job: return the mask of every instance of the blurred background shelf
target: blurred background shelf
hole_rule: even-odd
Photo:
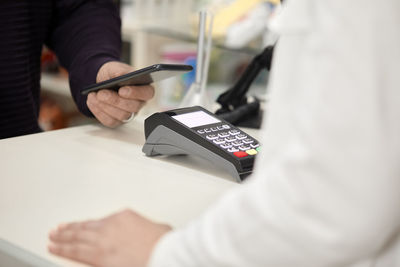
[[[62,75],[50,73],[42,72],[41,77],[41,86],[42,90],[53,93],[61,95],[67,97],[71,97],[70,89],[69,85],[68,78]]]
[[[122,26],[121,31],[123,43],[121,60],[137,69],[159,63],[182,64],[189,64],[195,67],[197,50],[197,26],[198,10],[208,8],[218,13],[214,6],[225,7],[235,3],[244,6],[248,6],[250,2],[254,4],[254,9],[258,7],[265,8],[272,0],[136,0],[115,0],[120,8]],[[213,37],[213,42],[207,88],[212,102],[221,93],[231,87],[242,73],[254,56],[261,52],[266,43],[265,35],[259,34],[239,48],[234,48],[228,45],[224,36],[218,35]],[[67,117],[81,117],[71,96],[67,74],[59,65],[54,54],[48,53],[48,49],[44,49],[46,56],[42,57],[42,64],[43,70],[41,80],[42,93],[44,101],[48,104],[49,100],[56,102]],[[186,92],[190,82],[188,78],[178,77],[155,84],[156,90],[155,97],[142,109],[141,114],[150,114],[157,111],[176,108]],[[268,73],[264,71],[251,88],[248,94],[257,95],[260,99],[265,99]],[[85,123],[92,121],[83,117],[79,120]],[[68,122],[68,126],[76,124]],[[242,15],[239,20],[244,21]]]

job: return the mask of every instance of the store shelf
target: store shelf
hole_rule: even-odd
[[[193,43],[197,43],[197,36],[189,31],[185,31],[171,28],[171,27],[167,28],[161,25],[141,23],[140,25],[131,22],[123,23],[122,30],[122,35],[125,41],[131,41],[135,37],[135,33],[139,31],[149,34],[152,34],[173,39],[180,41]],[[249,46],[242,48],[232,48],[227,46],[220,40],[213,40],[213,47],[216,48],[234,52],[239,53],[243,53],[251,55],[255,55],[259,53],[260,49],[255,47]]]

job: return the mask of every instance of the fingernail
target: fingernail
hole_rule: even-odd
[[[66,228],[68,224],[66,223],[63,223],[59,224],[57,229],[60,230],[65,229]]]
[[[58,248],[57,246],[51,243],[51,244],[48,245],[48,250],[51,252],[57,252]]]
[[[49,233],[49,238],[52,239],[56,239],[58,234],[58,231],[56,230],[51,230]]]

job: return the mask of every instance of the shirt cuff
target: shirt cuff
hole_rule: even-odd
[[[157,243],[153,250],[149,260],[148,267],[163,267],[178,266],[180,265],[177,261],[173,256],[174,252],[179,248],[175,245],[180,244],[179,239],[179,231],[172,231],[167,233],[163,236],[161,238]]]

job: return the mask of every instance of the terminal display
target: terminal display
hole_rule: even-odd
[[[190,128],[207,125],[215,123],[221,122],[220,120],[215,117],[208,114],[203,111],[198,111],[194,112],[191,112],[183,114],[172,116],[175,120],[177,120]]]

